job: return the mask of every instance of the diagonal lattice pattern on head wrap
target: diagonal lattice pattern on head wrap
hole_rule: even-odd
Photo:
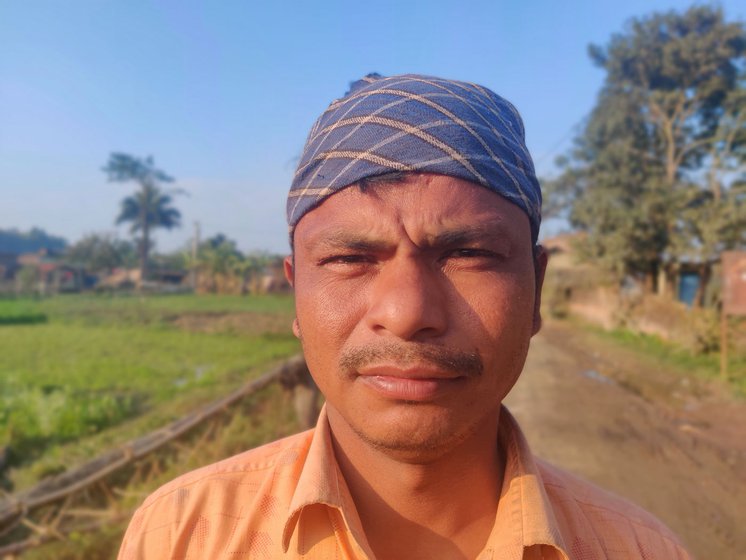
[[[475,84],[420,75],[387,76],[369,75],[353,84],[345,97],[334,101],[315,123],[309,135],[292,184],[287,203],[287,218],[292,231],[302,216],[332,194],[365,178],[396,171],[426,172],[452,176],[479,184],[503,196],[521,208],[529,217],[533,241],[537,239],[541,216],[541,191],[527,147],[521,117],[513,105],[488,89]]]

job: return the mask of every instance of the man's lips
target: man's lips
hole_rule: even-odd
[[[423,380],[454,379],[462,377],[459,373],[443,370],[439,368],[428,365],[414,365],[404,366],[389,364],[372,364],[361,367],[356,373],[361,376],[377,376],[390,377],[402,379]]]
[[[433,400],[456,387],[467,379],[463,376],[430,367],[407,367],[380,365],[364,366],[357,374],[357,380],[384,397],[396,400],[415,401],[425,402]]]

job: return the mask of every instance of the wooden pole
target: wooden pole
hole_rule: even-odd
[[[194,221],[194,234],[192,239],[191,258],[191,286],[194,292],[196,293],[198,281],[197,280],[197,259],[200,241],[200,225],[199,221]]]
[[[724,308],[721,311],[720,333],[721,337],[720,346],[720,369],[721,377],[724,381],[728,381],[728,351],[727,353],[728,345],[728,327],[727,314]]]

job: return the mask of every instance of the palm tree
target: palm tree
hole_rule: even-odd
[[[127,222],[131,223],[130,232],[137,238],[140,264],[140,277],[142,282],[147,278],[148,266],[148,255],[151,248],[151,229],[160,227],[170,229],[180,226],[181,213],[172,205],[173,200],[170,194],[159,187],[159,183],[174,182],[173,178],[156,168],[152,156],[142,159],[120,153],[112,153],[107,164],[102,170],[108,175],[110,181],[123,182],[134,181],[141,187],[136,193],[122,200],[119,214],[116,220],[117,225]],[[184,191],[172,190],[171,193],[179,193]]]
[[[154,186],[146,186],[141,190],[122,200],[119,214],[116,220],[117,225],[127,222],[131,222],[130,231],[135,237],[139,231],[140,236],[137,240],[139,252],[141,279],[145,280],[147,276],[148,256],[152,243],[150,239],[150,233],[153,228],[159,228],[172,229],[180,225],[180,212],[172,206],[172,197]]]

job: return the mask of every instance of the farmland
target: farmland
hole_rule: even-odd
[[[244,297],[217,296],[99,297],[77,295],[40,300],[0,300],[0,430],[5,459],[1,483],[7,491],[16,492],[162,426],[235,389],[300,348],[289,328],[294,312],[290,296]],[[508,399],[508,406],[519,419],[537,453],[648,508],[676,530],[700,557],[725,558],[728,551],[744,552],[746,543],[741,537],[744,460],[743,416],[742,349],[733,352],[730,384],[719,378],[716,355],[695,355],[654,338],[621,331],[604,332],[575,320],[548,320],[534,341],[524,375]],[[74,503],[70,514],[88,515],[95,507],[95,528],[69,532],[23,554],[25,559],[113,560],[131,513],[153,489],[182,473],[299,430],[289,392],[274,384],[154,455],[128,467]],[[45,519],[46,512],[59,511],[64,505],[41,509],[34,519]],[[15,533],[27,538],[26,527],[20,525]],[[699,491],[703,479],[709,492]]]
[[[232,297],[228,296],[95,296],[77,295],[38,300],[0,300],[0,445],[4,461],[1,483],[6,490],[15,491],[28,487],[46,475],[57,473],[121,442],[169,422],[197,406],[226,393],[265,370],[272,363],[299,351],[299,346],[289,329],[294,309],[291,296]]]

